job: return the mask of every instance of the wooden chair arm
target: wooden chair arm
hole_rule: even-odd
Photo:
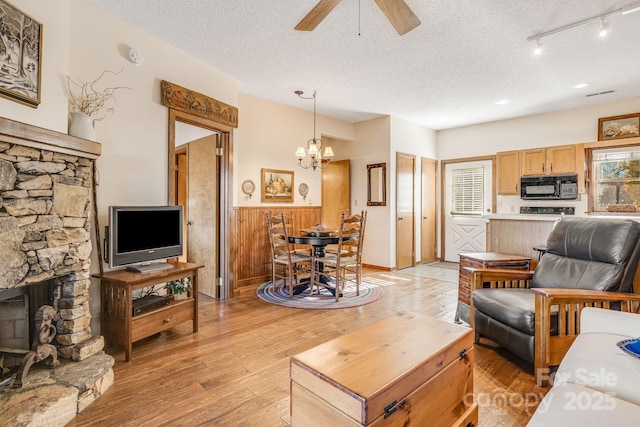
[[[546,385],[546,378],[549,366],[558,365],[577,336],[580,332],[580,313],[586,307],[596,307],[606,309],[619,309],[626,312],[633,312],[635,307],[640,301],[640,295],[632,293],[613,292],[577,289],[534,288],[530,290],[535,294],[535,336],[534,340],[535,348],[535,374],[539,385]],[[557,312],[557,334],[551,335],[552,318]],[[612,304],[616,302],[621,304]]]
[[[640,295],[632,293],[627,293],[603,291],[576,289],[548,288],[534,288],[530,290],[535,294],[551,300],[552,304],[554,300],[567,303],[590,302],[619,301],[640,302]]]

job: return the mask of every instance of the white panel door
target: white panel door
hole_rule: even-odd
[[[453,163],[445,165],[445,196],[444,229],[445,248],[444,261],[459,262],[459,252],[486,252],[486,222],[481,216],[461,215],[452,215],[452,172],[457,169],[467,169],[479,167],[483,168],[484,183],[483,212],[487,213],[491,211],[492,201],[492,164],[491,160],[471,162]]]

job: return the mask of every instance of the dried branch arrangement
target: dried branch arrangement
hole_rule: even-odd
[[[108,107],[107,104],[111,101],[116,102],[115,92],[120,89],[131,89],[127,87],[110,87],[100,90],[96,88],[97,83],[107,74],[112,74],[117,75],[123,72],[121,68],[120,72],[115,72],[108,70],[103,71],[97,79],[91,81],[85,82],[68,77],[68,86],[70,98],[69,103],[71,111],[76,112],[81,112],[93,118],[94,116],[101,115],[104,109],[106,113],[115,111],[113,107]],[[104,114],[102,117],[94,118],[94,120],[100,120],[104,118]]]

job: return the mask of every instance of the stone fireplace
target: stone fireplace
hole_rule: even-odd
[[[48,282],[49,293],[45,304],[53,306],[58,312],[60,319],[56,324],[56,345],[59,357],[79,362],[102,350],[102,337],[92,335],[90,326],[91,318],[89,301],[90,273],[92,246],[90,234],[92,205],[91,200],[93,162],[100,155],[100,144],[52,131],[0,118],[0,301],[10,301],[14,306],[14,312],[25,312],[19,307],[28,306],[29,292],[20,292],[21,289]],[[29,335],[29,319],[23,322],[17,317],[9,327],[8,319],[0,319],[0,347],[10,346]],[[0,408],[4,408],[6,393],[0,394]],[[14,337],[4,337],[11,329],[14,333]],[[27,330],[18,331],[21,322]],[[112,378],[112,360],[108,368]],[[74,369],[72,362],[66,369]],[[32,344],[29,340],[27,350]]]

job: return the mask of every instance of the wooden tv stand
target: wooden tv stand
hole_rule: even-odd
[[[101,331],[107,342],[124,346],[126,362],[130,361],[132,356],[132,343],[165,330],[189,320],[193,321],[193,333],[198,331],[198,300],[197,271],[204,265],[177,262],[172,264],[173,268],[146,273],[140,273],[123,270],[110,271],[92,276],[101,280]],[[132,291],[164,283],[189,277],[191,284],[191,288],[186,299],[182,300],[173,300],[169,304],[139,315],[133,316]]]

